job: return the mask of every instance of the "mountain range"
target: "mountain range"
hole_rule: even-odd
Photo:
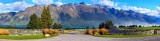
[[[114,25],[118,26],[119,25],[145,25],[160,24],[160,18],[153,16],[149,16],[145,14],[142,14],[138,12],[136,12],[132,10],[120,10],[107,6],[98,4],[88,5],[84,3],[74,3],[76,4],[68,3],[70,4],[66,4],[59,6],[55,4],[45,5],[46,6],[49,6],[50,10],[50,15],[51,13],[53,20],[54,18],[54,23],[59,23],[63,25],[65,27],[77,27],[79,28],[88,26],[90,27],[94,27],[92,26],[98,27],[99,24],[108,20],[109,20],[113,21]],[[40,5],[34,5],[34,6],[26,8],[24,11],[14,12],[12,12],[0,13],[0,25],[9,25],[13,26],[20,25],[26,25],[28,23],[30,16],[34,13],[35,13],[40,17],[42,13],[43,8],[44,6]]]

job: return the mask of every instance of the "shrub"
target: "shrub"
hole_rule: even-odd
[[[49,34],[52,35],[55,33],[53,29],[49,29]]]
[[[54,29],[62,29],[63,28],[61,24],[54,23],[53,28]]]
[[[59,34],[59,31],[55,29],[50,29],[50,35],[54,35]]]
[[[59,34],[59,31],[55,29],[44,29],[43,32],[44,35],[50,34],[48,35],[54,35]]]
[[[102,29],[101,27],[100,32],[101,35],[108,34],[109,31],[107,29],[103,28]]]
[[[50,30],[48,29],[43,29],[43,34],[45,35],[50,33]]]
[[[84,34],[95,35],[102,35],[110,33],[109,32],[107,29],[103,28],[99,29],[87,29],[86,33]]]
[[[93,29],[87,29],[86,34],[93,35]]]
[[[100,32],[99,29],[94,29],[93,31],[93,35],[100,35],[99,32]]]
[[[0,29],[0,35],[9,35],[9,31],[5,29]]]

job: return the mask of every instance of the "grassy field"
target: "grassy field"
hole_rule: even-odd
[[[34,35],[22,36],[12,36],[0,35],[0,39],[8,39],[17,40],[21,40],[34,39],[39,39],[46,38],[50,38],[48,37],[43,37],[45,36],[41,34],[39,35]],[[50,37],[54,37],[55,36],[50,36]],[[54,35],[56,36],[58,35]]]
[[[149,30],[160,29],[160,27],[137,27],[135,28],[130,29],[124,28],[120,28],[120,30],[136,30],[134,29],[139,30]]]
[[[96,37],[110,38],[131,38],[140,37],[153,36],[160,36],[160,35],[100,35]]]

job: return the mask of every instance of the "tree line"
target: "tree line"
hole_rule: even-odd
[[[100,23],[98,29],[103,29],[101,28],[109,29],[113,27],[114,27],[114,25],[112,21],[108,21]],[[86,29],[90,29],[91,28],[87,26]],[[94,25],[91,29],[95,29]]]

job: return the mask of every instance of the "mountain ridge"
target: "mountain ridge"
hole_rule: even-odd
[[[93,27],[93,26],[98,27],[99,23],[105,22],[105,21],[109,20],[113,21],[113,22],[116,26],[121,25],[145,25],[156,24],[160,24],[160,21],[158,21],[160,18],[154,17],[155,16],[150,16],[136,12],[135,12],[132,10],[120,10],[106,6],[98,4],[88,5],[84,4],[86,3],[75,4],[69,3],[70,4],[66,4],[59,6],[58,6],[55,4],[46,5],[44,6],[49,6],[50,8],[50,12],[52,16],[53,19],[54,17],[54,22],[59,23],[66,27],[84,27],[88,26]],[[0,25],[13,25],[11,26],[18,25],[26,25],[28,22],[29,21],[29,17],[34,13],[35,13],[39,16],[41,15],[43,8],[43,6],[39,5],[35,5],[31,7],[29,7],[23,11],[18,12],[12,15],[11,13],[7,13],[9,14],[3,13],[1,13],[0,16],[1,16],[0,21],[1,19]],[[5,14],[7,15],[6,16],[2,15]],[[5,17],[9,17],[7,18],[3,18]],[[13,11],[12,13],[14,13]]]

